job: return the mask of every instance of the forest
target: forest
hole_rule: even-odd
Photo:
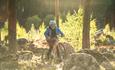
[[[0,0],[0,70],[115,70],[115,0],[62,0]],[[53,24],[55,28],[53,30]],[[54,36],[55,34],[55,37],[51,37]]]

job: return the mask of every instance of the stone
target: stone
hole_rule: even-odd
[[[107,61],[105,61],[101,63],[101,66],[105,68],[105,70],[114,70],[115,67],[109,62]]]
[[[80,53],[86,53],[91,55],[96,59],[99,64],[100,64],[104,61],[108,61],[107,57],[106,57],[101,53],[95,50],[84,49],[77,52]]]
[[[33,52],[29,51],[20,51],[18,52],[17,53],[17,58],[19,61],[22,60],[31,60],[33,56]]]
[[[100,70],[100,67],[98,63],[94,57],[88,54],[84,53],[75,53],[71,54],[69,58],[67,58],[64,62],[63,70]]]

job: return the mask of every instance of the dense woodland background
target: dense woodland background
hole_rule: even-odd
[[[15,65],[11,66],[9,66],[13,63],[12,62],[7,64],[5,63],[2,65],[0,64],[0,68],[3,67],[3,70],[4,70],[5,66],[4,66],[5,64],[7,69],[11,67],[11,70],[15,67],[16,64],[22,65],[22,66],[20,66],[20,70],[25,68],[25,70],[29,69],[32,70],[37,70],[33,68],[35,68],[39,58],[33,57],[36,53],[38,55],[40,52],[40,56],[44,51],[41,52],[41,50],[38,51],[39,46],[40,48],[44,46],[46,47],[46,42],[45,42],[44,33],[48,25],[50,20],[52,19],[56,20],[58,27],[62,30],[65,35],[65,37],[59,39],[61,43],[66,42],[64,43],[70,44],[65,46],[69,46],[71,45],[75,51],[76,52],[80,51],[82,49],[86,49],[91,50],[96,48],[95,46],[95,42],[94,38],[95,34],[98,30],[103,29],[104,33],[113,37],[114,43],[115,41],[115,0],[67,0],[0,0],[0,55],[1,55],[0,59],[0,63],[5,62],[6,61],[11,58],[11,59],[15,57],[15,56],[10,54],[15,54],[18,56],[22,55],[25,57],[29,58],[28,55],[32,55],[33,59],[36,58],[35,61],[37,62],[33,63],[30,61],[24,62],[26,61],[19,61],[15,64],[14,60],[12,60]],[[108,48],[112,47],[112,51],[113,51],[111,55],[114,60],[115,55],[114,52],[114,50],[115,44],[108,44],[108,40],[105,36],[101,36],[100,38],[101,42],[100,47],[108,49]],[[26,52],[26,50],[25,50],[22,52],[17,54],[17,51],[20,51],[20,46],[23,46],[23,50],[25,48],[27,48],[31,45],[35,44],[33,42],[37,43],[37,50],[36,51],[31,48],[32,49],[29,48],[29,51],[31,52]],[[101,54],[99,53],[102,51],[97,52],[93,51],[95,53],[93,54],[92,51],[85,51],[85,53],[87,52],[95,57],[97,61],[100,60],[98,61],[104,60]],[[18,44],[18,40],[22,39],[23,37],[24,41],[26,39],[29,43],[29,46],[28,45],[28,43],[20,44]],[[113,62],[113,66],[115,66],[114,62],[112,59],[111,62]],[[51,70],[56,70],[54,69],[48,69]],[[44,68],[43,68],[40,70],[44,70]],[[107,54],[107,58],[109,59],[108,56]],[[3,55],[4,53],[5,55],[5,56]],[[99,60],[98,57],[99,57],[100,57]],[[23,64],[24,64],[25,64],[24,67]],[[115,70],[113,69],[112,69],[110,70]],[[27,64],[29,63],[30,65]],[[47,70],[47,66],[46,69]]]

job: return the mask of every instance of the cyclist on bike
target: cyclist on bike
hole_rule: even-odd
[[[55,20],[50,20],[49,25],[46,30],[44,34],[48,43],[49,47],[49,50],[47,55],[49,60],[49,55],[50,55],[53,48],[53,46],[55,46],[58,40],[58,36],[59,36],[63,37],[64,35],[62,31],[57,27],[56,22]]]

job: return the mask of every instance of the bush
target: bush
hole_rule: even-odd
[[[83,25],[82,24],[83,14],[83,10],[81,9],[79,9],[78,13],[73,15],[69,15],[71,14],[69,12],[66,17],[68,18],[66,18],[67,20],[66,19],[65,23],[60,24],[60,28],[61,28],[65,35],[65,37],[61,40],[64,41],[65,41],[71,44],[76,50],[81,49],[82,43],[82,31]]]
[[[32,15],[32,20],[31,20],[34,25],[34,27],[37,31],[38,30],[42,22],[42,18],[41,20],[37,15],[33,16]]]
[[[29,32],[31,30],[32,24],[34,24],[34,28],[37,30],[38,30],[42,22],[42,21],[36,14],[35,16],[29,17],[24,25],[24,27],[26,30],[26,32]]]

